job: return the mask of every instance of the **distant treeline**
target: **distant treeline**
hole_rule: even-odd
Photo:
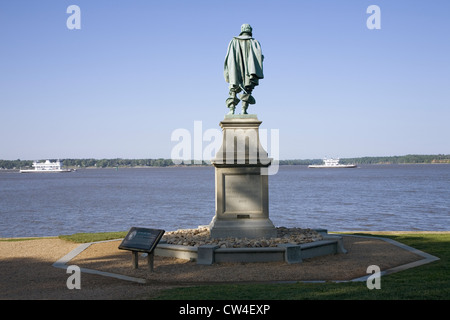
[[[83,168],[94,167],[100,168],[115,167],[162,167],[173,166],[176,164],[170,159],[165,159],[161,158],[157,159],[123,159],[119,158],[113,159],[97,159],[90,158],[86,159],[60,159],[65,167]],[[15,169],[32,167],[33,160],[19,160],[0,160],[0,169]],[[48,159],[49,160],[53,162],[58,159]],[[47,159],[43,159],[38,162],[43,162]],[[202,162],[203,166],[207,164],[206,162]]]
[[[171,159],[161,159],[163,158],[155,159],[123,159],[118,158],[114,159],[64,159],[63,163],[64,166],[77,167],[97,167],[101,168],[112,167],[160,167],[173,166],[174,164]]]
[[[341,158],[339,163],[346,164],[417,164],[446,163],[450,163],[450,155],[438,154],[440,155],[414,155],[394,156],[372,157],[346,158]],[[311,159],[309,160],[280,160],[280,165],[301,165],[320,164],[323,162],[322,159]]]
[[[377,157],[367,157],[353,158],[341,159],[340,163],[341,162],[344,164],[350,163],[363,164],[417,164],[446,163],[450,163],[450,155],[438,154],[440,155],[409,155],[399,156]]]
[[[60,159],[66,167],[82,168],[93,167],[101,168],[114,167],[164,167],[177,165],[170,159],[123,159],[119,158],[113,159]],[[339,163],[346,164],[352,163],[357,164],[398,164],[443,163],[450,163],[450,155],[438,154],[440,155],[413,155],[397,156],[375,157],[341,158]],[[0,169],[15,169],[32,167],[33,160],[19,160],[0,160]],[[292,160],[279,160],[279,165],[299,165],[322,164],[322,159],[296,159]],[[211,165],[206,161],[202,161],[202,165]],[[48,159],[54,161],[57,159]]]

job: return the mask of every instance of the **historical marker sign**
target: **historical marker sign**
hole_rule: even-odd
[[[119,249],[141,252],[151,253],[157,245],[160,240],[165,232],[164,230],[135,227],[132,227],[129,231],[127,235],[119,246]]]
[[[153,251],[162,237],[165,232],[165,230],[134,227],[132,227],[129,231],[127,235],[119,246],[119,249],[132,251],[132,264],[135,269],[139,268],[138,267],[138,253],[143,252],[148,253],[147,260],[148,258],[148,266],[151,271],[153,271],[153,259],[154,255]]]

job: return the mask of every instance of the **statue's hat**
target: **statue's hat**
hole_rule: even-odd
[[[248,34],[252,35],[252,27],[248,24],[243,24],[241,27],[241,31],[240,35],[242,35],[244,33],[250,33]]]

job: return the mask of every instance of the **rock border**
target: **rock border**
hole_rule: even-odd
[[[196,229],[182,229],[165,234],[162,240],[155,249],[155,255],[197,261],[197,264],[210,265],[215,263],[234,262],[248,263],[259,262],[272,262],[301,263],[304,259],[339,253],[346,253],[341,236],[328,234],[325,229],[309,229],[277,227],[277,238],[240,239],[236,238],[225,238],[211,239],[207,226],[200,226]]]

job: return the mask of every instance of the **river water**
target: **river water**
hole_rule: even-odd
[[[0,171],[0,237],[51,236],[81,232],[126,231],[133,226],[165,229],[167,231],[209,224],[215,213],[214,184],[214,167],[174,167],[141,169],[83,169],[70,173],[23,174]],[[269,177],[269,210],[270,218],[276,226],[311,228],[323,228],[332,231],[357,230],[450,231],[450,164],[433,165],[367,165],[352,169],[309,169],[305,166],[280,166],[278,173]]]

